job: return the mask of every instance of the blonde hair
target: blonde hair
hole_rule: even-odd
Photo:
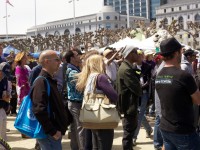
[[[78,91],[83,92],[85,88],[86,84],[88,78],[91,73],[95,73],[104,74],[105,72],[104,65],[103,56],[99,55],[95,55],[97,54],[90,56],[86,61],[84,66],[83,67],[81,72],[77,74],[76,73],[77,80],[76,87]]]
[[[15,61],[17,65],[21,65],[21,61],[24,56],[26,56],[26,52],[25,51],[21,51],[23,52],[19,52],[15,57],[15,60],[13,61]]]

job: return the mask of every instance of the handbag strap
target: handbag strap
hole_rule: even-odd
[[[93,82],[93,86],[92,93],[95,93],[96,88],[96,84],[97,80],[99,74],[97,74],[94,78]]]

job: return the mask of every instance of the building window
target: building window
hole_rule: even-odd
[[[54,36],[60,36],[60,33],[57,31],[55,31]]]
[[[179,17],[178,21],[179,25],[181,25],[183,29],[184,27],[184,21],[182,16],[180,17]]]
[[[67,29],[64,31],[64,35],[69,35],[70,33],[69,29]]]
[[[168,19],[166,17],[164,20],[164,25],[167,26],[168,24]]]
[[[91,30],[91,25],[89,25],[89,30]]]
[[[99,24],[99,28],[101,28],[101,24]]]
[[[115,20],[118,20],[118,18],[119,17],[115,16]]]
[[[75,32],[77,33],[81,33],[81,32],[80,28],[76,28]]]
[[[187,9],[190,9],[190,5],[187,5]]]
[[[172,20],[174,20],[174,17],[172,17]]]
[[[99,17],[99,20],[101,20],[101,17]]]
[[[111,28],[111,24],[110,23],[106,23],[106,28],[109,29]]]
[[[194,21],[200,23],[200,15],[198,14],[196,14],[194,19],[196,20]]]
[[[110,20],[110,16],[106,16],[106,19],[109,20]]]
[[[198,8],[198,4],[196,4],[196,8]]]
[[[115,28],[118,28],[118,24],[115,24]]]
[[[48,37],[49,33],[47,31],[45,34],[45,37]]]
[[[180,8],[179,6],[179,10],[182,10],[181,6]]]
[[[190,19],[190,15],[188,15],[188,19]]]
[[[171,8],[172,13],[174,10],[174,8]]]
[[[88,21],[91,22],[91,20]]]
[[[164,9],[164,13],[166,13],[166,9]]]

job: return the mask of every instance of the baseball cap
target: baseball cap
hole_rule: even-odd
[[[179,51],[183,46],[174,38],[169,38],[167,39],[162,41],[160,45],[160,50],[161,50],[160,54],[162,55],[166,55],[176,51]]]

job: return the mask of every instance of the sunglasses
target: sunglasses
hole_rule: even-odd
[[[54,60],[58,62],[62,61],[59,59],[61,58],[55,58],[51,59],[46,59],[49,60]]]

